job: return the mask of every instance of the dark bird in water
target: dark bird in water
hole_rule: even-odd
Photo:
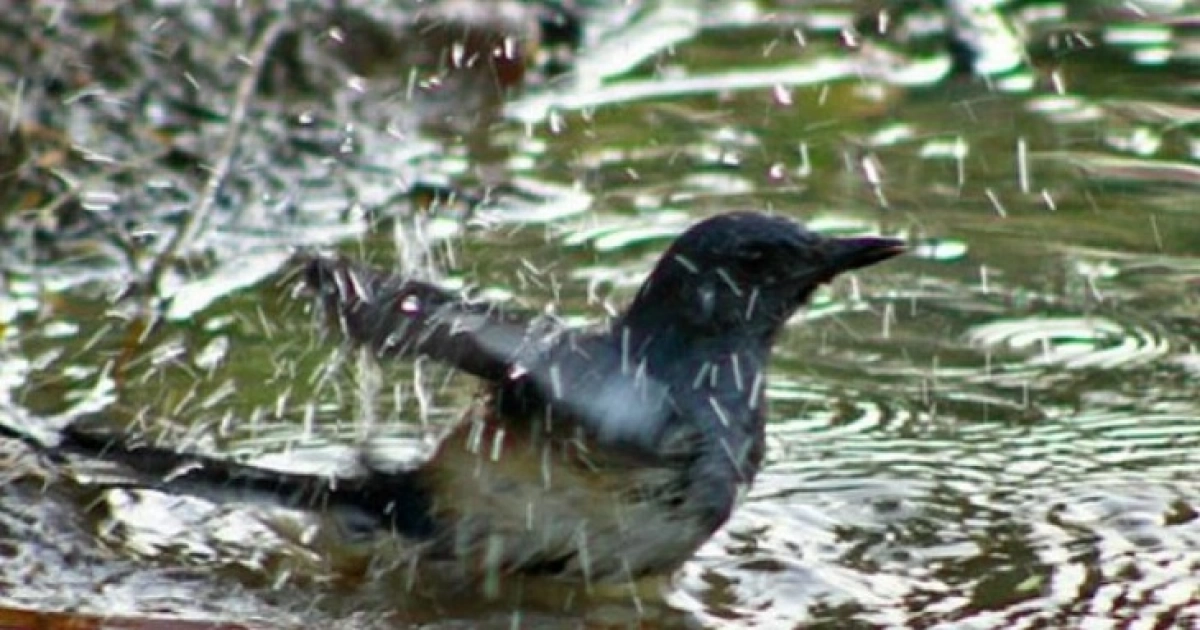
[[[739,497],[753,482],[764,456],[767,368],[772,346],[787,321],[819,287],[841,273],[879,263],[904,251],[903,242],[882,237],[834,238],[815,234],[787,219],[752,213],[729,213],[706,219],[684,232],[662,256],[626,310],[599,330],[566,329],[549,318],[527,319],[491,304],[470,301],[428,283],[387,275],[340,258],[307,256],[299,273],[324,310],[348,338],[384,357],[428,357],[480,378],[481,394],[423,464],[397,471],[367,465],[365,474],[350,479],[280,472],[157,447],[144,447],[67,426],[52,440],[39,440],[0,426],[0,433],[24,440],[48,455],[79,454],[120,462],[139,475],[139,485],[218,500],[266,502],[325,514],[353,532],[388,532],[405,540],[415,562],[467,582],[521,573],[591,583],[626,581],[671,571],[687,560],[729,517]]]

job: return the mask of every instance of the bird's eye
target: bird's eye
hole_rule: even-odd
[[[768,261],[765,253],[762,249],[745,247],[736,251],[734,257],[737,266],[740,271],[753,274],[762,271]]]

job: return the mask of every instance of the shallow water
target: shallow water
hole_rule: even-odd
[[[293,299],[279,269],[291,245],[330,244],[384,264],[433,260],[443,276],[536,311],[549,307],[581,323],[598,321],[625,300],[669,238],[698,217],[735,208],[785,213],[826,232],[899,234],[915,244],[911,255],[839,281],[794,322],[774,354],[768,465],[735,517],[670,583],[572,606],[491,604],[450,596],[433,603],[405,597],[402,585],[328,573],[326,558],[296,546],[268,514],[143,493],[46,489],[36,479],[50,472],[16,448],[0,451],[8,483],[0,494],[0,604],[118,614],[176,614],[277,624],[426,622],[434,627],[648,623],[652,625],[960,628],[1189,627],[1200,622],[1200,429],[1200,217],[1200,108],[1195,107],[1200,40],[1193,17],[1124,27],[1081,21],[1073,36],[1042,34],[1032,69],[989,78],[949,73],[948,58],[848,49],[838,31],[854,17],[842,2],[811,9],[676,3],[600,13],[592,46],[580,52],[577,81],[537,87],[509,103],[482,150],[469,137],[425,129],[410,142],[363,125],[364,159],[348,167],[355,200],[321,173],[276,194],[295,196],[298,210],[282,217],[264,208],[214,226],[204,281],[181,281],[164,323],[137,343],[128,311],[111,300],[128,273],[114,260],[6,261],[0,409],[26,425],[99,410],[106,424],[172,444],[304,469],[348,465],[350,445],[370,434],[396,459],[417,457],[471,396],[471,383],[427,365],[387,365],[380,376],[319,333],[305,302]],[[371,231],[359,211],[418,171],[485,185],[500,171],[512,184],[464,220],[452,211],[417,228],[404,219]],[[641,63],[627,64],[612,50],[646,51]],[[113,473],[83,465],[82,477]]]

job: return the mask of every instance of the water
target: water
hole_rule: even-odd
[[[339,164],[304,155],[238,195],[250,208],[234,218],[217,215],[196,278],[168,276],[176,295],[160,328],[141,334],[132,311],[111,301],[128,267],[103,247],[34,264],[10,253],[6,259],[0,409],[29,424],[98,410],[109,427],[200,450],[309,470],[353,466],[351,446],[369,432],[397,460],[418,457],[471,397],[471,382],[430,365],[386,365],[380,379],[365,377],[357,357],[321,335],[304,302],[293,299],[279,269],[292,244],[331,244],[382,264],[434,262],[454,281],[533,311],[551,308],[579,324],[599,321],[627,299],[669,237],[700,216],[736,207],[782,212],[828,232],[897,234],[914,242],[912,255],[838,281],[793,323],[774,355],[768,466],[734,518],[669,584],[610,594],[564,613],[555,593],[526,593],[522,606],[449,596],[434,603],[406,595],[398,581],[374,582],[295,542],[297,529],[262,511],[135,492],[92,493],[39,485],[46,466],[6,446],[0,499],[0,598],[6,605],[115,614],[177,614],[250,622],[460,626],[623,624],[642,617],[654,625],[956,628],[1187,627],[1200,623],[1199,431],[1200,229],[1195,203],[1199,148],[1194,70],[1200,38],[1184,7],[1173,17],[1105,27],[1084,4],[1062,7],[1078,24],[1038,34],[1034,68],[989,79],[952,74],[943,55],[846,49],[837,31],[855,18],[843,3],[758,10],[752,5],[669,4],[597,13],[598,42],[578,62],[578,86],[536,88],[510,102],[483,142],[471,134],[362,120],[329,129],[363,144],[361,157]],[[362,216],[411,209],[395,190],[418,178],[488,185],[499,172],[511,183],[469,215],[460,203],[422,227],[386,220],[369,230]],[[97,212],[146,192],[99,184],[81,198]],[[617,59],[613,50],[644,51],[639,64]],[[147,214],[145,229],[167,233],[169,225]],[[82,465],[84,479],[114,472]]]

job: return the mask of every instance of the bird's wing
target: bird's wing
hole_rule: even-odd
[[[494,383],[519,408],[538,404],[539,409],[526,409],[541,418],[547,405],[562,421],[572,420],[597,440],[652,452],[672,411],[668,389],[645,372],[644,366],[631,362],[629,352],[613,334],[568,330],[544,319],[531,319],[503,311],[494,304],[470,301],[427,283],[398,277],[338,258],[317,256],[305,258],[303,272],[305,283],[318,294],[323,306],[352,341],[366,345],[382,356],[410,357],[424,355]]]
[[[489,381],[501,381],[507,377],[529,333],[530,321],[518,314],[506,312],[494,304],[472,301],[428,283],[396,276],[353,263],[341,257],[302,256],[302,274],[305,284],[318,295],[323,308],[351,341],[368,346],[381,356],[406,357],[426,356]]]

